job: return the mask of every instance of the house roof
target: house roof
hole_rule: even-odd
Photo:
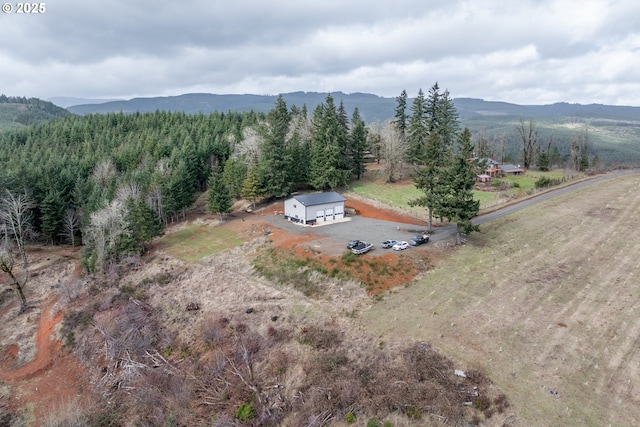
[[[476,160],[479,163],[485,163],[488,165],[500,165],[501,163],[493,159],[489,158],[475,158],[472,160]]]
[[[503,164],[502,166],[501,164],[501,169],[506,172],[517,171],[524,171],[521,168],[512,164]]]
[[[343,202],[347,200],[336,192],[324,192],[322,193],[318,193],[298,195],[292,197],[305,206],[310,206],[323,204],[330,203]]]

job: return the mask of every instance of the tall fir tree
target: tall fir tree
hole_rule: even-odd
[[[364,156],[367,149],[367,130],[365,124],[360,115],[359,110],[356,106],[352,115],[351,124],[352,125],[350,133],[351,151],[350,155],[352,159],[352,172],[359,180],[366,170],[366,166]]]
[[[333,189],[347,184],[351,176],[351,169],[346,169],[345,152],[346,141],[347,136],[339,118],[332,96],[328,95],[324,104],[319,104],[314,111],[309,178],[310,185],[317,189]]]
[[[408,118],[406,108],[407,110],[407,103],[408,97],[407,93],[405,89],[403,89],[400,95],[396,99],[395,115],[394,116],[393,123],[400,133],[402,138],[406,137],[407,124]]]
[[[470,233],[479,230],[478,226],[472,223],[472,219],[479,213],[479,201],[474,200],[473,190],[477,171],[477,165],[475,160],[471,160],[473,153],[473,146],[471,142],[471,134],[468,128],[465,128],[459,137],[458,143],[459,147],[448,166],[444,169],[440,183],[436,191],[438,195],[438,201],[435,207],[435,214],[457,224],[456,244],[461,244],[461,235]]]
[[[65,209],[66,211],[66,206],[60,193],[54,190],[49,190],[39,206],[40,207],[41,223],[41,230],[51,244],[53,244],[57,242],[62,231]]]
[[[145,253],[145,244],[150,241],[155,237],[162,235],[163,231],[163,224],[156,212],[152,209],[142,200],[136,200],[129,198],[126,203],[127,213],[127,219],[130,231],[127,235],[131,240],[132,246],[131,251]]]
[[[222,220],[224,215],[231,213],[232,211],[233,202],[227,186],[224,180],[222,173],[219,168],[215,167],[212,171],[208,181],[207,210],[211,213],[216,213],[220,215],[220,219]]]
[[[421,166],[414,174],[415,186],[423,191],[423,196],[411,201],[412,205],[425,206],[429,212],[429,231],[433,226],[433,215],[440,198],[439,190],[443,181],[443,176],[452,156],[454,139],[458,133],[459,127],[457,110],[447,91],[440,93],[437,81],[430,89],[428,98],[423,102],[424,108],[424,123],[426,130],[426,142],[422,145],[418,159]]]
[[[257,208],[256,207],[256,200],[259,195],[260,190],[257,172],[257,168],[254,162],[250,162],[246,176],[245,181],[244,179],[242,190],[242,197],[251,201],[253,209]]]
[[[306,186],[308,181],[310,153],[310,141],[311,123],[309,119],[306,115],[306,108],[304,111],[300,111],[292,115],[291,129],[287,147],[287,156],[290,161],[288,173],[293,189],[297,189]]]
[[[223,174],[226,183],[229,189],[230,194],[234,198],[240,197],[242,193],[242,187],[247,173],[245,160],[242,156],[235,158],[230,158],[224,163]]]
[[[423,90],[419,89],[417,96],[413,100],[411,108],[411,114],[407,127],[408,157],[410,162],[420,165],[425,163],[425,148],[429,133],[426,120],[426,102]]]
[[[288,175],[289,165],[286,148],[286,139],[289,128],[290,116],[285,102],[281,94],[277,99],[275,107],[268,113],[266,123],[264,127],[263,134],[264,139],[260,149],[259,172],[259,179],[263,193],[272,197],[284,197],[291,193],[291,182]]]

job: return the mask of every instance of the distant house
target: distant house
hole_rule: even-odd
[[[314,224],[322,222],[338,220],[344,218],[344,206],[345,198],[335,192],[325,192],[321,193],[316,193],[300,195],[296,195],[284,201],[284,217],[288,220],[305,224]]]
[[[484,171],[476,177],[477,182],[485,183],[490,181],[492,178],[510,175],[521,175],[524,173],[524,169],[512,164],[503,164],[490,158],[475,158],[469,160],[474,160],[484,167]]]
[[[502,171],[503,175],[521,175],[525,172],[523,168],[520,168],[519,164],[518,166],[511,164],[503,164],[499,166]]]

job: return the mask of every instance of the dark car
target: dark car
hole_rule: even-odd
[[[359,240],[353,240],[347,244],[347,248],[350,249],[352,249],[357,246],[361,244],[362,242]]]
[[[429,240],[429,236],[417,235],[416,236],[412,238],[409,242],[410,245],[415,246],[426,244]]]

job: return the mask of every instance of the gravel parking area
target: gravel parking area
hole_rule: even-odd
[[[331,255],[341,255],[346,249],[346,244],[353,240],[362,240],[373,244],[376,249],[368,252],[373,255],[382,255],[392,250],[380,248],[380,242],[390,239],[409,241],[415,234],[427,233],[427,227],[410,224],[375,219],[359,216],[349,216],[341,221],[327,223],[320,225],[306,226],[286,220],[280,215],[269,215],[264,218],[272,225],[292,234],[299,234],[316,235],[320,237],[307,244],[311,247]],[[447,227],[438,227],[431,235],[429,244],[447,237],[452,237],[451,233],[455,232],[455,228]],[[335,251],[332,246],[336,247]]]

